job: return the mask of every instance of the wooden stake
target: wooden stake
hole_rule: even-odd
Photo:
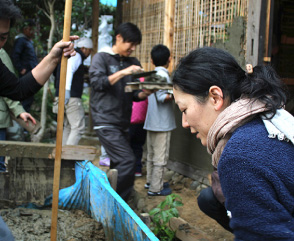
[[[56,241],[57,237],[57,226],[58,206],[59,192],[60,172],[61,164],[62,142],[63,128],[64,112],[65,90],[66,79],[67,63],[67,58],[62,55],[61,64],[60,76],[59,97],[58,109],[57,124],[56,148],[56,152],[54,168],[53,191],[52,209],[51,230],[51,241]],[[64,23],[63,37],[63,41],[69,41],[70,39],[71,20],[72,4],[72,0],[66,0],[65,4]]]
[[[172,56],[171,62],[168,69],[169,69],[170,73],[173,68],[174,61],[172,60],[174,59],[173,56],[173,46],[174,28],[174,20],[175,4],[175,0],[165,0],[165,9],[164,28],[164,43],[169,49],[171,53],[171,58]]]
[[[264,58],[264,62],[271,62],[271,60],[269,52],[269,44],[270,28],[271,11],[271,0],[267,0],[267,12],[266,21],[265,38],[265,49]]]

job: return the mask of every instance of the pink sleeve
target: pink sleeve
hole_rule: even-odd
[[[148,104],[148,98],[144,100],[139,102],[133,102],[132,111],[131,120],[131,124],[137,124],[144,123],[146,116]],[[140,82],[144,82],[144,77],[140,78]]]

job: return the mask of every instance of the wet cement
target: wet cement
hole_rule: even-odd
[[[16,241],[45,241],[50,240],[52,210],[41,210],[22,208],[17,208],[15,209],[4,209],[0,210],[0,214],[13,234]],[[58,210],[57,235],[57,241],[87,241],[91,240],[100,241],[106,241],[102,224],[91,218],[84,212],[79,210]]]

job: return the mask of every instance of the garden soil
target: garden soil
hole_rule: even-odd
[[[16,241],[46,241],[50,240],[51,224],[51,218],[52,210],[41,210],[21,208],[17,208],[15,209],[6,209],[0,210],[0,214],[10,229]],[[60,241],[106,241],[102,225],[90,217],[82,211],[78,210],[66,211],[68,210],[58,210],[57,235],[57,240]]]
[[[182,198],[183,206],[178,208],[179,212],[179,216],[186,221],[192,226],[206,234],[208,239],[215,241],[233,241],[234,237],[231,233],[227,231],[215,221],[203,213],[199,208],[197,202],[197,198],[196,191],[184,187],[184,188],[179,189],[175,186],[172,185],[170,186],[173,191],[173,193],[177,194]],[[143,177],[136,177],[135,184],[135,190],[140,193],[141,196],[144,197],[146,208],[149,211],[154,208],[160,203],[166,199],[162,196],[153,197],[147,196],[147,190],[143,188],[146,181],[146,177],[144,174]]]

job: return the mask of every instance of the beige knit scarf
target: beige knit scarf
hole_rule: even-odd
[[[241,98],[234,102],[223,111],[219,115],[213,124],[209,131],[207,139],[207,143],[208,143],[207,147],[208,153],[212,154],[212,164],[216,169],[223,150],[227,142],[230,138],[233,132],[239,127],[253,119],[257,114],[266,111],[265,104],[257,100],[253,100],[246,98]]]

